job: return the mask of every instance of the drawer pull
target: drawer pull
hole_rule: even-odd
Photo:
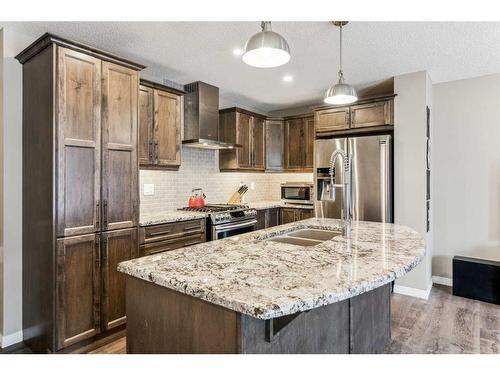
[[[183,231],[195,230],[196,229],[201,230],[200,227],[200,225],[196,225],[196,226],[187,227],[183,228]]]
[[[164,231],[150,232],[148,233],[148,237],[154,236],[158,236],[167,234],[171,233],[171,230],[166,230]]]

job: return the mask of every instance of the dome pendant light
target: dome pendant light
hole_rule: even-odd
[[[242,58],[243,62],[251,66],[262,68],[268,68],[280,66],[286,64],[290,59],[290,50],[287,42],[280,34],[276,33],[271,30],[271,22],[267,21],[262,21],[261,24],[262,31],[252,36],[246,43]]]
[[[324,102],[330,104],[337,105],[341,105],[350,104],[358,100],[357,92],[354,87],[344,82],[344,79],[342,67],[342,27],[348,23],[347,21],[334,21],[333,24],[340,28],[340,66],[338,74],[339,76],[338,83],[330,87],[325,93]]]

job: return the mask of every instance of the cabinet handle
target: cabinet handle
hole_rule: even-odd
[[[351,118],[351,123],[354,124],[355,124],[355,113],[353,110]]]
[[[349,111],[347,111],[345,115],[345,123],[348,127],[349,125]]]
[[[97,254],[95,262],[96,262],[96,267],[99,269],[101,265],[101,251],[100,240],[100,236],[98,235],[96,235],[95,240],[95,245],[97,249]]]
[[[158,164],[158,141],[155,141],[155,163]]]
[[[148,233],[148,237],[150,237],[162,235],[168,234],[172,231],[170,230],[166,230],[164,231],[160,231],[152,232]]]
[[[148,144],[148,154],[149,154],[148,158],[151,163],[153,162],[153,141],[149,141]]]
[[[104,249],[102,257],[103,261],[103,263],[107,264],[108,256],[108,241],[107,237],[104,237],[103,240],[103,247]]]
[[[107,228],[108,226],[108,204],[107,200],[104,200],[103,203],[103,208],[104,214],[103,212],[104,218],[104,227]]]
[[[96,217],[95,228],[98,229],[99,229],[100,225],[100,200],[97,200],[96,203]]]
[[[200,225],[196,225],[196,226],[187,227],[183,228],[183,231],[189,231],[197,229],[200,230]]]

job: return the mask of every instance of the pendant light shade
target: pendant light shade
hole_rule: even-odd
[[[344,79],[342,67],[342,28],[348,21],[335,21],[334,25],[340,27],[340,68],[338,74],[339,76],[338,83],[330,87],[325,93],[324,102],[329,104],[336,105],[341,105],[350,104],[356,102],[358,99],[357,93],[354,87],[344,82]]]
[[[290,50],[287,42],[280,34],[276,33],[271,30],[271,22],[267,21],[261,23],[262,31],[254,35],[247,41],[242,58],[243,62],[254,67],[265,68],[277,67],[286,64],[290,59]]]

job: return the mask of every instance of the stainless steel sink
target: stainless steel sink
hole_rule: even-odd
[[[325,241],[330,240],[335,237],[341,235],[341,232],[335,231],[316,229],[300,229],[286,234],[269,239],[271,241],[291,244],[301,246],[314,246],[319,244]]]

